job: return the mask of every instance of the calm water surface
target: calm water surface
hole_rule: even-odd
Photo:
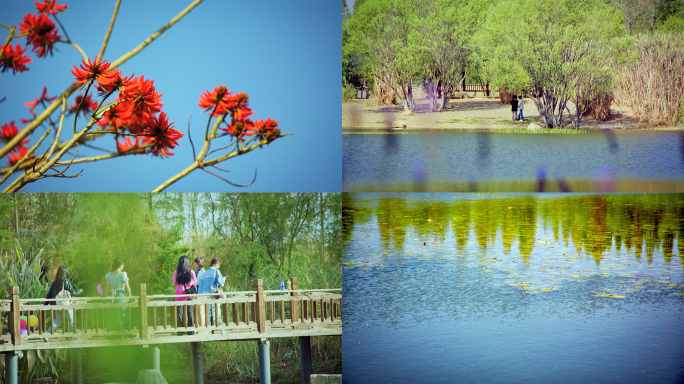
[[[684,132],[670,131],[618,131],[590,132],[586,134],[516,134],[485,131],[470,131],[436,130],[416,132],[412,131],[398,133],[361,130],[344,130],[343,139],[343,191],[353,192],[495,191],[526,192],[547,191],[646,192],[655,191],[684,192]],[[539,179],[545,180],[540,189]]]
[[[684,289],[682,225],[684,217],[684,195],[520,195],[424,194],[367,194],[345,195],[343,204],[344,290],[343,378],[345,383],[592,383],[681,383],[684,376]]]

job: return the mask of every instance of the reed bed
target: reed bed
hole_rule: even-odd
[[[620,80],[614,91],[615,103],[630,107],[638,118],[643,122],[653,126],[676,125],[678,121],[684,120],[684,35],[657,33],[651,35],[643,35],[638,37],[633,47],[636,51],[636,59],[620,67]]]
[[[601,93],[595,97],[594,103],[593,103],[584,114],[587,115],[598,121],[606,121],[610,119],[610,107],[613,100],[613,96],[609,94]]]
[[[389,84],[388,84],[379,78],[374,75],[374,88],[376,100],[378,105],[382,106],[386,106],[397,105],[397,98],[395,93]]]

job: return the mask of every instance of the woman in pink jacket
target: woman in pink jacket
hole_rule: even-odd
[[[173,272],[173,283],[176,287],[176,295],[183,295],[194,287],[194,293],[196,293],[197,282],[195,273],[191,268],[191,264],[189,259],[185,254],[179,258],[178,268]],[[189,327],[194,325],[194,305],[188,305],[187,308],[188,328]],[[183,305],[177,307],[177,323],[179,328],[184,327],[183,316]],[[176,297],[175,301],[187,301],[188,297]],[[195,333],[193,332],[188,332],[189,336]]]

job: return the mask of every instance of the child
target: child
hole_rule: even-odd
[[[106,288],[106,293],[111,291],[112,297],[125,297],[124,289],[128,289],[128,295],[131,296],[131,291],[128,278],[126,272],[123,272],[124,264],[123,260],[120,258],[115,258],[111,266],[111,272],[108,272],[105,278],[107,283]],[[122,308],[122,315],[120,319],[120,330],[125,328],[126,309]],[[125,303],[125,299],[114,299],[112,303]]]
[[[68,278],[69,277],[68,268],[64,266],[60,266],[57,271],[55,278],[51,286],[46,299],[54,299],[63,290],[67,290],[73,295],[78,295],[84,291],[81,289],[76,290]],[[52,333],[53,329],[60,327],[63,321],[62,316],[62,311],[60,310],[55,311],[56,315],[47,333]],[[66,313],[69,323],[69,331],[74,332],[73,309],[68,309]],[[44,305],[56,305],[56,301],[46,301]]]

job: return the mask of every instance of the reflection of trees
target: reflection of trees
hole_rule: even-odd
[[[351,223],[378,219],[383,247],[388,248],[392,243],[397,250],[403,249],[407,227],[412,227],[414,233],[427,241],[439,241],[446,236],[448,226],[452,228],[458,250],[465,250],[471,227],[474,232],[477,245],[484,252],[493,245],[499,232],[505,253],[509,253],[513,243],[517,240],[520,254],[525,262],[529,261],[535,242],[538,219],[542,221],[543,227],[552,229],[555,240],[561,237],[567,246],[571,240],[578,253],[583,250],[599,264],[604,254],[611,249],[613,244],[635,253],[638,258],[645,254],[648,261],[652,261],[653,254],[662,246],[665,262],[670,262],[676,241],[678,254],[684,260],[684,242],[682,238],[682,225],[684,221],[684,196],[671,194],[659,195],[593,195],[538,199],[533,196],[511,198],[467,200],[430,200],[418,195],[414,197],[378,199],[375,209],[354,207],[356,199],[344,197],[343,223],[345,232],[351,229]]]

